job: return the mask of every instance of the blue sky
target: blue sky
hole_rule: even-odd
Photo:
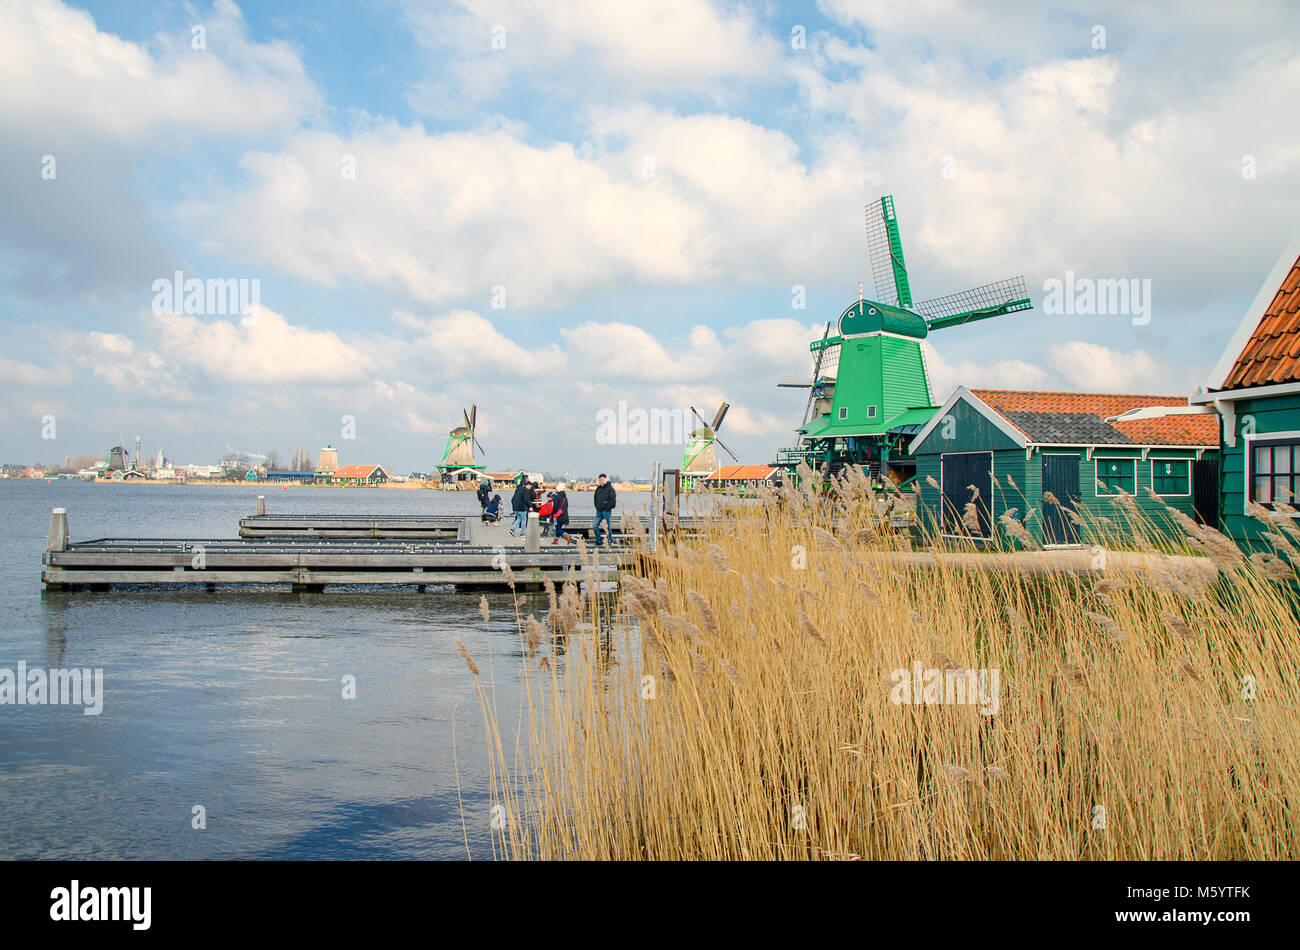
[[[1185,394],[1201,383],[1290,237],[1300,212],[1300,154],[1292,117],[1300,92],[1300,13],[1288,3],[1178,5],[954,3],[715,3],[681,0],[650,9],[595,2],[173,4],[0,2],[0,460],[32,462],[103,453],[121,431],[183,462],[212,462],[226,451],[339,445],[344,462],[379,462],[399,472],[431,469],[462,406],[476,401],[489,466],[632,474],[680,457],[680,446],[600,445],[596,414],[621,402],[648,409],[734,404],[722,436],[744,461],[768,461],[790,439],[803,399],[773,386],[778,375],[807,372],[807,342],[869,283],[862,206],[894,193],[917,299],[1024,273],[1036,310],[933,335],[927,352],[938,401],[957,385]],[[1151,319],[1050,314],[1041,307],[1044,283],[1065,276],[1151,281]],[[261,303],[254,315],[154,313],[153,284],[178,270],[198,279],[258,281]],[[792,307],[794,286],[806,288],[806,308]]]

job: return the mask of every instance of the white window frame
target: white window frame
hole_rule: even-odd
[[[1152,491],[1160,497],[1191,497],[1193,488],[1192,483],[1193,473],[1191,465],[1192,460],[1185,458],[1151,458],[1150,480],[1149,484]],[[1155,477],[1154,466],[1158,463],[1166,463],[1168,462],[1181,463],[1187,466],[1187,479],[1188,491],[1184,493],[1165,493],[1157,492],[1155,488]]]
[[[1102,462],[1133,461],[1134,489],[1131,496],[1137,497],[1139,488],[1137,462],[1141,460],[1139,456],[1112,456],[1106,457],[1094,456],[1094,495],[1099,498],[1117,498],[1121,495],[1116,492],[1103,492],[1099,489],[1102,482],[1099,476],[1099,467]]]
[[[1244,512],[1246,506],[1251,500],[1251,490],[1254,478],[1253,464],[1254,458],[1254,442],[1279,440],[1286,441],[1300,441],[1300,430],[1287,430],[1276,432],[1259,432],[1243,435],[1244,462],[1243,467],[1244,474],[1242,499]],[[1270,510],[1275,510],[1271,502],[1259,502]],[[1296,506],[1296,500],[1293,499],[1287,503]]]
[[[877,416],[877,405],[868,405],[867,410],[867,419],[875,419]]]
[[[838,421],[843,421],[847,420],[848,416],[848,407],[839,407],[838,412]]]

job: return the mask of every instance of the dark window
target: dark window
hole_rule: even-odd
[[[1096,463],[1097,469],[1097,494],[1102,495],[1117,495],[1122,491],[1129,494],[1135,494],[1135,459],[1098,459]]]
[[[1153,490],[1160,495],[1190,495],[1189,460],[1163,459],[1153,459],[1152,464],[1152,474]]]
[[[1250,499],[1265,505],[1279,501],[1292,504],[1297,487],[1297,466],[1300,462],[1300,441],[1290,440],[1253,440],[1251,444],[1251,472]]]
[[[877,413],[877,408],[874,404],[867,407],[867,418],[875,418]]]
[[[847,419],[848,413],[848,407],[841,407],[839,410],[839,419],[843,420]]]

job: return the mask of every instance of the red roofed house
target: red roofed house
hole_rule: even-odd
[[[1167,504],[1201,521],[1216,523],[1218,478],[1215,462],[1219,445],[1216,418],[1177,396],[972,390],[960,386],[910,443],[917,462],[918,518],[936,534],[991,537],[1003,531],[996,520],[1008,509],[1018,509],[1019,520],[1036,511],[1024,526],[1042,543],[1077,543],[1076,525],[1057,504],[1043,504],[1045,492],[1077,511],[1081,506],[1110,518],[1120,493],[1130,494],[1154,521],[1163,525],[1171,519],[1145,489],[1152,488]],[[971,533],[961,522],[966,505],[975,501],[981,530]]]
[[[778,469],[767,465],[730,465],[721,467],[702,479],[703,486],[711,488],[718,488],[731,486],[754,487],[761,485],[772,486],[775,482]]]
[[[390,479],[387,473],[380,465],[355,464],[340,467],[333,471],[330,477],[330,485],[375,485],[382,484]]]
[[[1221,420],[1222,457],[1221,508],[1223,530],[1246,548],[1261,546],[1271,549],[1262,538],[1265,526],[1245,514],[1246,501],[1253,501],[1271,509],[1280,502],[1298,507],[1294,499],[1300,488],[1300,244],[1283,253],[1247,312],[1203,389],[1191,398],[1191,404],[1216,409]]]

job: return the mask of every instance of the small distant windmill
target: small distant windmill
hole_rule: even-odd
[[[463,410],[464,424],[450,430],[442,458],[438,465],[443,475],[455,477],[453,473],[467,469],[477,471],[484,467],[475,461],[474,448],[477,447],[480,453],[487,454],[476,438],[476,418],[477,408],[475,403],[469,410]]]
[[[690,410],[702,425],[689,433],[681,469],[682,475],[691,480],[705,477],[718,469],[717,457],[714,448],[715,444],[728,453],[734,460],[738,461],[735,455],[716,437],[729,408],[729,404],[724,401],[718,408],[711,423],[705,421],[693,405]]]

